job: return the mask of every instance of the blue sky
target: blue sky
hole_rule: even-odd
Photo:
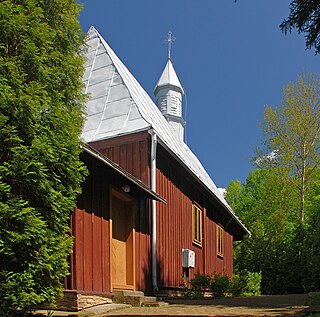
[[[162,1],[148,0],[80,0],[83,5],[83,10],[80,17],[81,26],[85,32],[93,24],[119,57],[153,99],[153,90],[167,61],[167,46],[163,43],[170,29],[176,39],[171,55],[174,66],[186,93],[184,101],[186,126],[186,142],[198,157],[218,187],[226,187],[231,180],[237,179],[244,182],[251,168],[250,158],[254,157],[254,150],[260,143],[262,135],[259,125],[263,118],[264,105],[279,105],[282,97],[282,89],[289,81],[296,81],[298,75],[310,71],[318,75],[320,64],[320,56],[315,56],[313,51],[306,51],[304,36],[295,33],[285,36],[279,29],[279,25],[289,14],[289,0],[238,0],[235,4],[234,0],[166,0]]]

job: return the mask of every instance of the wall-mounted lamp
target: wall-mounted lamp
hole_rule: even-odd
[[[131,187],[128,185],[123,185],[122,188],[125,193],[129,193],[131,191]]]

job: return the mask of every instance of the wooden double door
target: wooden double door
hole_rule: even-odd
[[[111,209],[111,248],[110,252],[111,274],[111,290],[135,290],[135,240],[134,217],[133,204],[131,198],[117,191],[113,190],[112,192]]]

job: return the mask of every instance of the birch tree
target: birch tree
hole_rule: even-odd
[[[309,186],[310,182],[315,174],[316,169],[319,168],[320,160],[319,152],[320,144],[319,136],[320,126],[320,80],[316,78],[311,74],[303,76],[299,76],[296,83],[290,83],[283,89],[283,99],[279,107],[275,108],[266,105],[265,109],[263,127],[266,149],[269,153],[273,151],[277,153],[275,162],[280,165],[289,169],[292,176],[292,184],[299,194],[300,200],[300,221],[303,222],[305,217],[305,199]]]

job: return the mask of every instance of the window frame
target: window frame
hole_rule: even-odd
[[[194,202],[192,205],[192,243],[199,247],[202,247],[202,233],[203,213],[203,209],[196,204]],[[196,220],[195,218],[196,216]]]
[[[217,225],[216,243],[217,250],[217,254],[219,257],[223,257],[224,239],[224,231],[223,227],[218,224]]]

